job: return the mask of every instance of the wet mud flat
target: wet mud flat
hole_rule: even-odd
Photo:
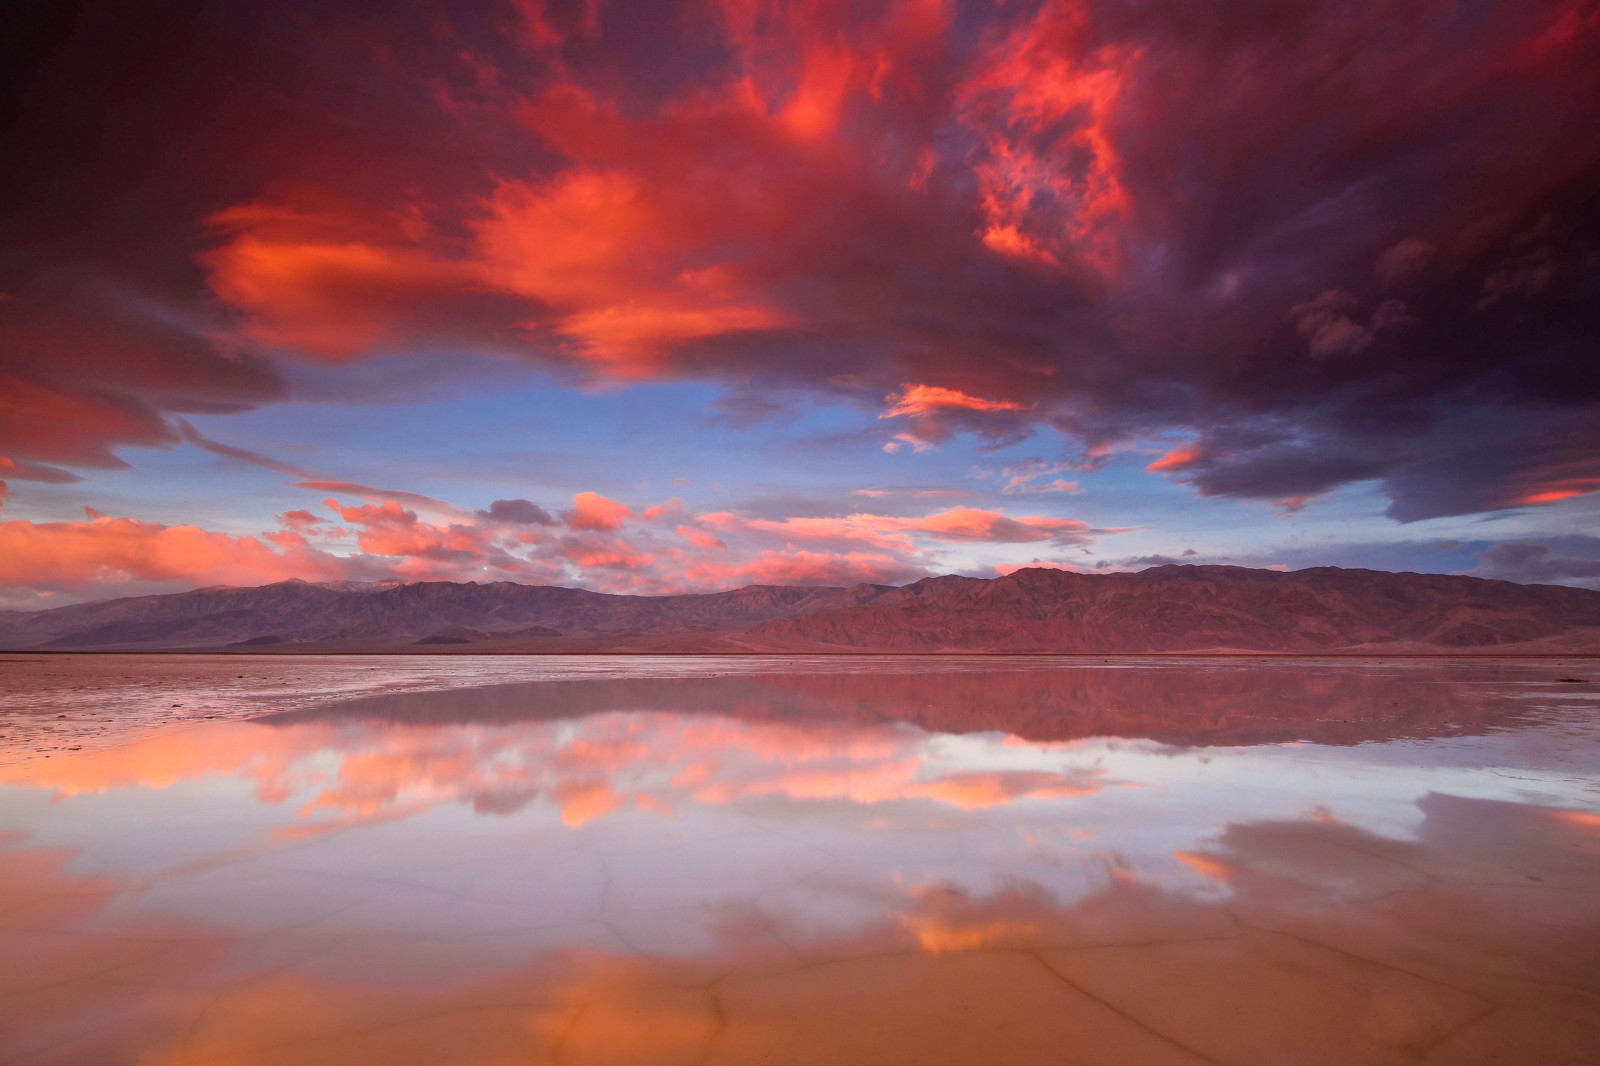
[[[341,701],[362,695],[441,691],[540,680],[627,677],[650,678],[807,668],[817,657],[783,659],[657,656],[313,655],[226,653],[72,653],[0,652],[0,761],[13,761],[121,743],[130,737],[179,724],[238,719]]]
[[[466,674],[457,688],[390,674],[334,692],[318,664],[296,663],[316,700],[280,698],[183,665],[173,683],[224,708],[216,718],[145,722],[74,751],[17,750],[0,768],[0,956],[0,1062],[19,1063],[1212,1063],[1594,1063],[1600,1050],[1600,685],[1559,681],[1584,667],[1543,662],[928,662],[884,659],[868,664],[732,660],[606,665],[607,673]]]

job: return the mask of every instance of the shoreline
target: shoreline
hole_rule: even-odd
[[[1148,659],[1354,659],[1366,661],[1396,659],[1600,659],[1600,651],[1529,652],[1480,650],[1424,652],[1344,651],[1258,651],[1250,650],[1049,652],[961,650],[937,651],[902,651],[890,649],[865,649],[858,651],[818,650],[681,651],[663,650],[447,650],[431,647],[403,650],[284,648],[258,646],[247,648],[100,649],[0,649],[0,661],[16,656],[164,656],[271,657],[438,658],[484,657],[545,659],[552,658],[762,658],[785,659],[825,658],[856,659],[867,657],[944,659],[973,658],[996,659],[1102,659],[1117,658]]]

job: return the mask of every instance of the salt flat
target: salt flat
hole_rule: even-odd
[[[0,888],[0,1061],[20,1063],[1261,1063],[1592,1063],[1600,1042],[1600,690],[1578,661],[1053,660],[624,658],[553,660],[15,656],[5,666],[8,758],[0,767]]]

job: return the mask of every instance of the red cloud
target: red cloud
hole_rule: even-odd
[[[109,453],[108,442],[154,445],[176,439],[147,406],[116,401],[112,396],[62,384],[40,382],[8,373],[0,366],[0,396],[4,396],[4,436],[0,436],[0,444],[23,456],[78,466],[113,467],[126,465]]]
[[[748,345],[804,333],[842,336],[859,352],[880,329],[878,307],[903,306],[909,296],[966,336],[972,330],[897,278],[908,246],[934,269],[989,254],[965,207],[919,219],[938,186],[962,182],[971,160],[937,157],[938,102],[948,98],[946,43],[952,13],[930,5],[904,4],[882,17],[844,20],[820,11],[784,10],[756,20],[732,6],[714,8],[729,48],[726,64],[708,66],[657,109],[628,107],[613,82],[566,67],[534,90],[491,94],[478,104],[493,118],[513,120],[565,163],[521,176],[496,167],[488,195],[470,194],[443,208],[375,201],[369,191],[347,202],[301,189],[213,216],[224,240],[204,257],[216,295],[247,315],[251,336],[335,359],[404,342],[467,320],[446,307],[498,298],[494,312],[477,315],[499,343],[519,341],[529,355],[572,359],[611,377],[695,371],[771,362]],[[495,56],[476,55],[477,70],[495,69]],[[1066,112],[1039,120],[1062,125]],[[996,142],[984,154],[1012,150]]]
[[[957,115],[988,150],[975,167],[984,222],[983,241],[992,251],[1047,268],[1062,269],[1077,259],[1109,277],[1121,265],[1118,236],[1113,228],[1131,209],[1131,199],[1120,174],[1122,166],[1110,127],[1128,76],[1142,58],[1139,44],[1096,41],[1090,7],[1076,2],[1044,3],[1035,19],[1019,20],[960,88]]]
[[[361,356],[381,342],[406,341],[418,333],[444,332],[455,303],[469,303],[488,286],[474,265],[439,258],[424,250],[361,240],[351,232],[365,229],[355,218],[333,213],[310,214],[263,204],[246,204],[212,216],[208,222],[233,238],[199,257],[209,272],[213,293],[246,315],[246,335],[260,343],[334,361]],[[377,231],[387,237],[387,226]]]
[[[895,446],[925,447],[967,430],[1005,440],[1047,426],[1094,447],[1181,432],[1253,441],[1284,428],[1290,447],[1243,446],[1213,475],[1194,463],[1184,478],[1209,494],[1293,499],[1359,480],[1377,480],[1404,519],[1506,507],[1588,483],[1524,492],[1530,466],[1570,447],[1572,422],[1593,423],[1600,397],[1584,388],[1593,311],[1600,149],[1571,131],[1595,126],[1600,44],[1591,5],[1561,0],[1386,0],[1259,5],[1062,0],[970,6],[925,2],[672,5],[659,19],[599,18],[600,6],[516,2],[515,13],[462,4],[398,10],[377,21],[274,6],[246,26],[231,16],[109,14],[81,50],[26,57],[21,81],[83,86],[124,103],[122,120],[64,139],[72,93],[41,92],[13,154],[31,159],[12,199],[42,205],[14,227],[17,270],[0,305],[0,452],[52,477],[47,465],[116,467],[118,446],[172,446],[174,413],[237,411],[284,396],[286,385],[265,356],[337,361],[396,352],[492,351],[574,366],[594,377],[714,377],[750,391],[801,388],[867,405],[897,387]],[[1487,433],[1489,451],[1529,461],[1452,462]],[[115,62],[130,34],[149,45],[145,64]],[[266,63],[260,41],[287,42]],[[189,236],[209,220],[208,247]]]

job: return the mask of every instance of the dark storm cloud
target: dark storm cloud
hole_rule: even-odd
[[[1104,565],[1110,566],[1141,569],[1145,568],[1172,565],[1188,565],[1194,563],[1195,551],[1189,550],[1180,557],[1163,554],[1143,555],[1108,561]]]
[[[168,411],[242,409],[282,393],[273,359],[340,363],[424,352],[493,351],[603,380],[709,377],[737,390],[729,414],[758,418],[794,388],[856,403],[885,416],[880,441],[930,448],[963,431],[1008,443],[1038,427],[1059,428],[1085,463],[1150,436],[1176,442],[1151,468],[1207,494],[1296,502],[1358,480],[1379,483],[1399,521],[1544,504],[1600,488],[1600,285],[1600,18],[1593,3],[1286,0],[970,4],[544,4],[234,5],[128,13],[113,5],[38,5],[12,72],[25,121],[4,202],[20,223],[0,265],[0,379],[16,399],[0,410],[0,454],[50,464],[109,465],[115,445],[172,443]]]
[[[1470,572],[1477,576],[1497,578],[1516,582],[1566,584],[1600,589],[1600,537],[1581,535],[1497,542],[1477,553],[1481,561],[1479,566]]]
[[[476,516],[480,522],[492,522],[519,525],[555,526],[558,522],[548,511],[526,499],[500,499],[492,502],[488,509],[476,511]]]

